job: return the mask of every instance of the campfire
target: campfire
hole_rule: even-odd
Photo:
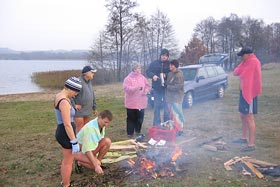
[[[152,147],[143,151],[139,151],[137,154],[137,157],[130,159],[127,161],[130,167],[130,171],[127,172],[127,175],[139,175],[143,177],[151,177],[155,179],[159,177],[168,177],[173,176],[175,175],[177,170],[176,161],[183,153],[182,149],[178,146],[171,146],[171,148],[163,147]]]

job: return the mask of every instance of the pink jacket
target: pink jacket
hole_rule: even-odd
[[[140,73],[135,72],[131,72],[124,80],[123,84],[123,88],[125,93],[125,107],[131,109],[145,109],[147,106],[147,93],[150,91],[151,87],[147,79]],[[141,91],[140,89],[139,91],[139,87],[142,87]]]
[[[260,62],[254,54],[251,54],[249,58],[237,66],[233,72],[233,75],[238,76],[240,76],[240,85],[244,99],[246,100],[248,104],[250,104],[253,98],[261,94],[262,90],[262,81],[261,68],[261,64]]]

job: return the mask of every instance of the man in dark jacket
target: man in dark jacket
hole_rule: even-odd
[[[169,51],[166,49],[161,49],[160,59],[152,62],[149,67],[146,71],[147,76],[152,79],[152,85],[154,96],[154,114],[153,125],[157,126],[160,125],[161,121],[160,116],[160,111],[163,106],[164,112],[164,117],[163,122],[169,120],[169,115],[167,105],[165,99],[165,86],[164,82],[166,81],[167,77],[167,75],[170,71],[169,67],[170,63],[168,59],[169,59]]]

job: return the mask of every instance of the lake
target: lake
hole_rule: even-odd
[[[25,93],[38,92],[43,91],[39,86],[32,82],[31,77],[34,72],[44,72],[58,70],[82,70],[83,67],[89,63],[85,60],[0,60],[0,75],[2,76],[0,80],[0,95],[9,94]]]

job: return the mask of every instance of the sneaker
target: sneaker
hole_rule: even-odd
[[[182,136],[183,135],[183,131],[178,131],[177,133],[176,131],[176,136]]]
[[[145,135],[143,134],[138,133],[140,134],[137,136],[135,140],[137,141],[135,142],[143,142],[145,138]]]
[[[63,182],[61,182],[59,187],[63,187],[63,185],[64,187]],[[67,187],[71,187],[71,183],[70,185]]]
[[[240,150],[241,152],[245,152],[254,151],[256,148],[256,146],[247,146],[245,147]]]
[[[231,143],[242,144],[247,144],[247,139],[244,139],[240,138],[240,139],[235,140]]]
[[[75,171],[77,174],[81,174],[82,172],[82,166],[79,165],[77,160],[75,160]]]

